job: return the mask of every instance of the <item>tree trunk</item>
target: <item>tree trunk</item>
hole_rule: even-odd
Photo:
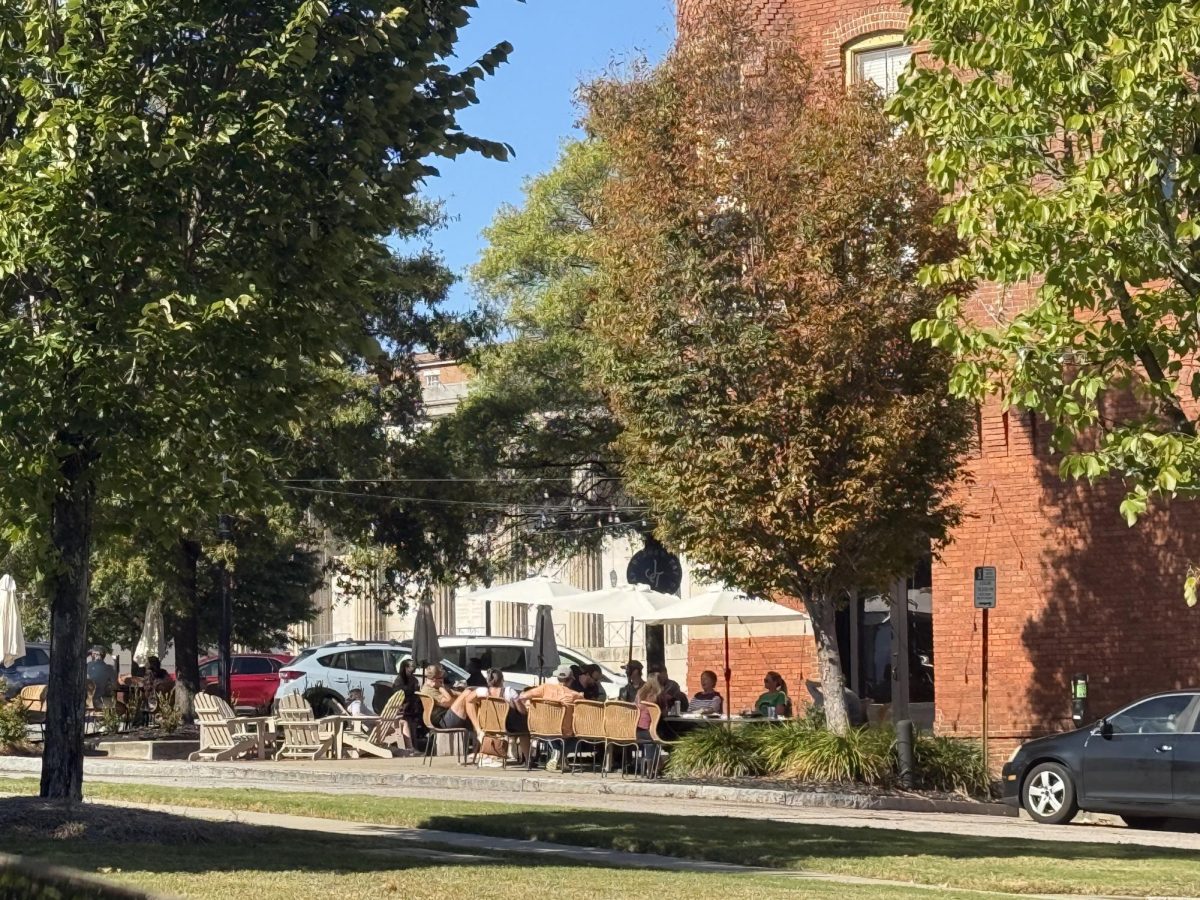
[[[176,705],[187,723],[194,722],[194,696],[202,690],[199,668],[197,572],[201,549],[199,542],[184,539],[180,541],[179,551],[180,567],[179,591],[181,604],[174,635],[176,670],[175,695]]]
[[[94,486],[91,479],[90,460],[84,449],[78,449],[60,463],[61,483],[53,500],[51,534],[59,564],[48,580],[50,608],[51,645],[44,747],[40,788],[41,797],[79,802],[82,798],[84,718],[86,698],[86,658]]]
[[[815,595],[805,599],[805,605],[813,627],[822,692],[824,696],[824,709],[829,730],[840,735],[845,734],[850,728],[849,718],[844,695],[845,682],[837,639],[835,603],[831,597]]]

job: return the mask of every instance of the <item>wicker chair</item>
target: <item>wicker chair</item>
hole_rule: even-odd
[[[566,738],[564,731],[564,725],[566,714],[566,707],[562,702],[545,700],[530,700],[527,704],[529,715],[529,729],[531,741],[549,744],[553,748],[556,743],[562,751],[565,760]],[[527,760],[527,769],[531,769],[534,755],[531,751]]]
[[[479,699],[478,708],[478,718],[479,728],[484,738],[493,738],[503,743],[506,749],[511,737],[507,729],[507,718],[510,707],[508,702],[502,698],[492,697],[484,697]],[[483,755],[481,746],[480,751],[476,753],[476,765],[481,766]],[[508,765],[507,751],[503,759],[503,765]]]
[[[23,711],[27,725],[37,725],[41,730],[44,740],[47,704],[46,703],[47,685],[27,685],[21,689],[15,700]]]
[[[603,756],[607,740],[605,729],[605,704],[597,701],[577,700],[574,705],[573,720],[573,732],[576,739],[572,753],[578,763],[581,747],[592,746],[592,772],[596,769],[598,763]],[[566,771],[566,760],[564,755],[564,771]]]
[[[425,759],[426,764],[431,765],[436,747],[436,736],[442,734],[449,735],[452,747],[461,764],[467,765],[469,733],[466,728],[443,728],[434,725],[432,716],[435,705],[434,699],[426,694],[420,694],[419,698],[422,706],[423,722],[429,733],[426,744]]]
[[[627,753],[630,749],[637,750],[639,743],[637,735],[637,725],[641,712],[636,704],[610,700],[604,707],[604,727],[606,739],[604,773],[608,771],[611,754],[614,748],[622,748],[622,760],[621,773],[625,773]]]
[[[649,710],[650,720],[648,731],[653,743],[642,745],[638,767],[641,775],[648,779],[658,776],[665,751],[676,742],[664,740],[659,734],[658,729],[662,716],[662,708],[656,703],[645,702],[641,704]]]

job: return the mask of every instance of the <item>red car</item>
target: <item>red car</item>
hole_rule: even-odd
[[[241,653],[232,655],[231,690],[233,696],[232,705],[239,711],[269,712],[279,684],[279,669],[292,660],[292,656],[280,654]],[[213,655],[200,660],[200,673],[202,682],[206,685],[217,684],[219,659]]]

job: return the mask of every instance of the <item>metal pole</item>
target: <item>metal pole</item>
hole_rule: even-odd
[[[226,562],[221,560],[218,573],[221,601],[221,611],[218,640],[219,668],[219,685],[224,699],[230,703],[234,702],[231,691],[231,646],[232,624],[232,600]],[[218,539],[224,543],[232,540],[231,526],[229,517],[223,513],[219,518]]]
[[[913,784],[914,758],[914,726],[911,720],[905,719],[896,723],[896,740],[900,785],[905,788],[912,788]]]
[[[731,673],[729,647],[729,621],[727,615],[724,619],[724,676],[726,691],[724,702],[727,724],[730,723],[732,698],[731,697]]]
[[[982,611],[982,650],[981,657],[982,713],[982,741],[981,739],[983,757],[986,769],[990,772],[988,752],[988,683],[989,675],[988,668],[989,646],[989,609],[985,607]]]

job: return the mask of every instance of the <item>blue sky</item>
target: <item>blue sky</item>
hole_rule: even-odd
[[[470,156],[451,161],[434,161],[442,176],[429,182],[426,195],[443,201],[451,223],[432,237],[433,245],[460,276],[477,258],[482,247],[481,232],[504,202],[519,203],[523,179],[551,168],[563,140],[572,135],[579,112],[572,99],[579,82],[604,71],[611,62],[642,54],[653,60],[660,59],[674,38],[674,0],[481,0],[469,26],[463,31],[458,54],[463,61],[472,60],[504,39],[515,46],[510,62],[480,89],[480,103],[462,115],[460,121],[466,131],[514,146],[517,156],[505,164]],[[468,286],[462,282],[454,288],[453,308],[462,308],[472,303]]]

